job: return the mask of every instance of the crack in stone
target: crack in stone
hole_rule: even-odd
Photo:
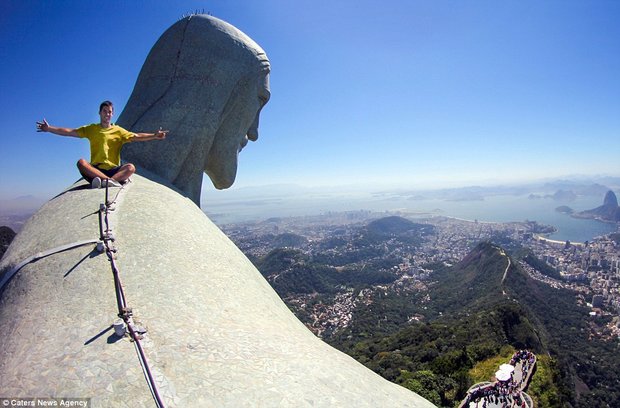
[[[158,102],[164,98],[170,89],[172,85],[174,79],[177,78],[177,72],[179,65],[180,58],[183,47],[185,41],[186,33],[188,27],[192,16],[189,16],[185,25],[180,45],[176,56],[176,60],[174,66],[174,72],[170,78],[169,83],[167,87],[160,97],[153,101],[147,109],[131,124],[130,129],[133,129],[136,125]]]

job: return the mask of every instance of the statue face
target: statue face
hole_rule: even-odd
[[[238,154],[247,144],[249,140],[255,142],[258,138],[258,131],[260,112],[270,98],[269,79],[269,74],[266,70],[263,75],[257,78],[252,78],[250,84],[239,86],[236,90],[235,100],[232,108],[225,116],[224,120],[218,130],[213,143],[208,153],[205,170],[216,188],[223,189],[230,187],[234,182],[237,170]]]
[[[216,189],[231,187],[236,177],[238,153],[251,141],[257,140],[260,111],[270,98],[269,80],[270,64],[265,52],[251,39],[234,27],[211,16],[197,15],[180,20],[165,32],[152,49],[141,71],[132,95],[118,123],[131,131],[147,131],[162,126],[170,131],[169,137],[162,141],[127,145],[122,152],[125,159],[172,183],[199,205],[203,174],[207,173]]]
[[[256,141],[259,135],[258,133],[259,119],[260,113],[263,107],[266,105],[270,98],[269,78],[269,74],[266,74],[263,79],[259,84],[258,89],[258,95],[259,107],[253,122],[247,132],[246,137],[242,142],[241,149],[246,145],[248,140],[252,141]]]

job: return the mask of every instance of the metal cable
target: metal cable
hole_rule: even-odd
[[[11,278],[22,268],[28,264],[36,261],[40,259],[51,255],[57,253],[61,252],[78,247],[86,245],[101,242],[97,239],[92,239],[88,240],[79,241],[67,244],[44,251],[36,254],[22,261],[15,266],[5,274],[0,282],[0,292]]]
[[[135,346],[143,372],[152,395],[158,408],[165,408],[165,405],[160,395],[148,363],[147,359],[140,341],[141,336],[134,330],[131,311],[127,306],[125,296],[119,274],[120,272],[116,264],[114,257],[116,250],[111,243],[115,240],[111,233],[110,222],[108,217],[110,210],[110,206],[115,203],[122,188],[118,192],[113,201],[109,201],[108,185],[106,185],[105,199],[106,203],[100,206],[99,217],[100,234],[104,243],[106,253],[110,262],[114,280],[118,311],[118,315],[125,323]],[[102,217],[107,230],[103,231],[103,226]]]
[[[121,187],[112,201],[109,201],[109,194],[108,187],[106,184],[105,199],[105,204],[101,204],[98,213],[99,235],[99,239],[91,239],[67,244],[38,253],[20,262],[10,270],[4,274],[0,283],[0,293],[13,276],[21,269],[28,264],[50,255],[78,247],[90,244],[103,242],[105,252],[110,262],[113,274],[118,311],[118,316],[122,318],[125,322],[135,346],[139,360],[146,378],[149,388],[158,408],[166,408],[159,394],[157,387],[140,341],[141,338],[139,334],[135,332],[131,318],[131,313],[126,305],[126,301],[119,275],[120,272],[116,264],[114,257],[116,250],[112,244],[114,238],[111,233],[110,222],[108,217],[111,205],[115,203],[120,193],[123,188]]]

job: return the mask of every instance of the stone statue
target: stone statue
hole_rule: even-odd
[[[131,151],[129,159],[148,170],[133,175],[132,182],[108,196],[81,181],[48,202],[27,222],[11,244],[0,263],[0,397],[65,397],[90,398],[92,407],[124,406],[139,407],[387,407],[430,408],[434,405],[409,390],[385,380],[350,357],[316,338],[291,312],[251,262],[198,208],[201,175],[204,168],[219,189],[234,182],[237,153],[246,140],[257,138],[258,113],[268,98],[266,57],[251,40],[227,24],[208,16],[192,16],[173,25],[154,46],[122,118],[122,125],[132,129],[161,123],[171,131],[167,141]],[[128,314],[119,299],[121,291],[142,338],[128,336],[117,319]],[[97,214],[108,199],[113,202],[107,222],[99,222]],[[114,241],[106,231],[103,247],[113,241],[114,251],[100,252],[102,229],[113,230]],[[149,61],[161,61],[166,54],[170,64],[158,65]]]
[[[229,188],[235,180],[238,154],[249,140],[254,141],[258,138],[258,128],[260,111],[270,98],[269,83],[270,64],[265,53],[253,40],[231,25],[208,15],[193,15],[177,22],[162,35],[147,57],[130,98],[117,123],[128,130],[147,129],[162,126],[170,131],[170,136],[160,143],[144,146],[130,143],[123,148],[123,158],[171,183],[199,205],[203,171],[207,173],[217,189]]]

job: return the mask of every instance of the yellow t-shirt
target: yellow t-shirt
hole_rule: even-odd
[[[86,138],[90,141],[91,158],[90,163],[100,168],[108,170],[120,165],[120,154],[122,145],[126,143],[132,138],[134,133],[128,131],[117,125],[112,125],[108,128],[103,128],[98,124],[91,124],[75,129],[81,138]]]

